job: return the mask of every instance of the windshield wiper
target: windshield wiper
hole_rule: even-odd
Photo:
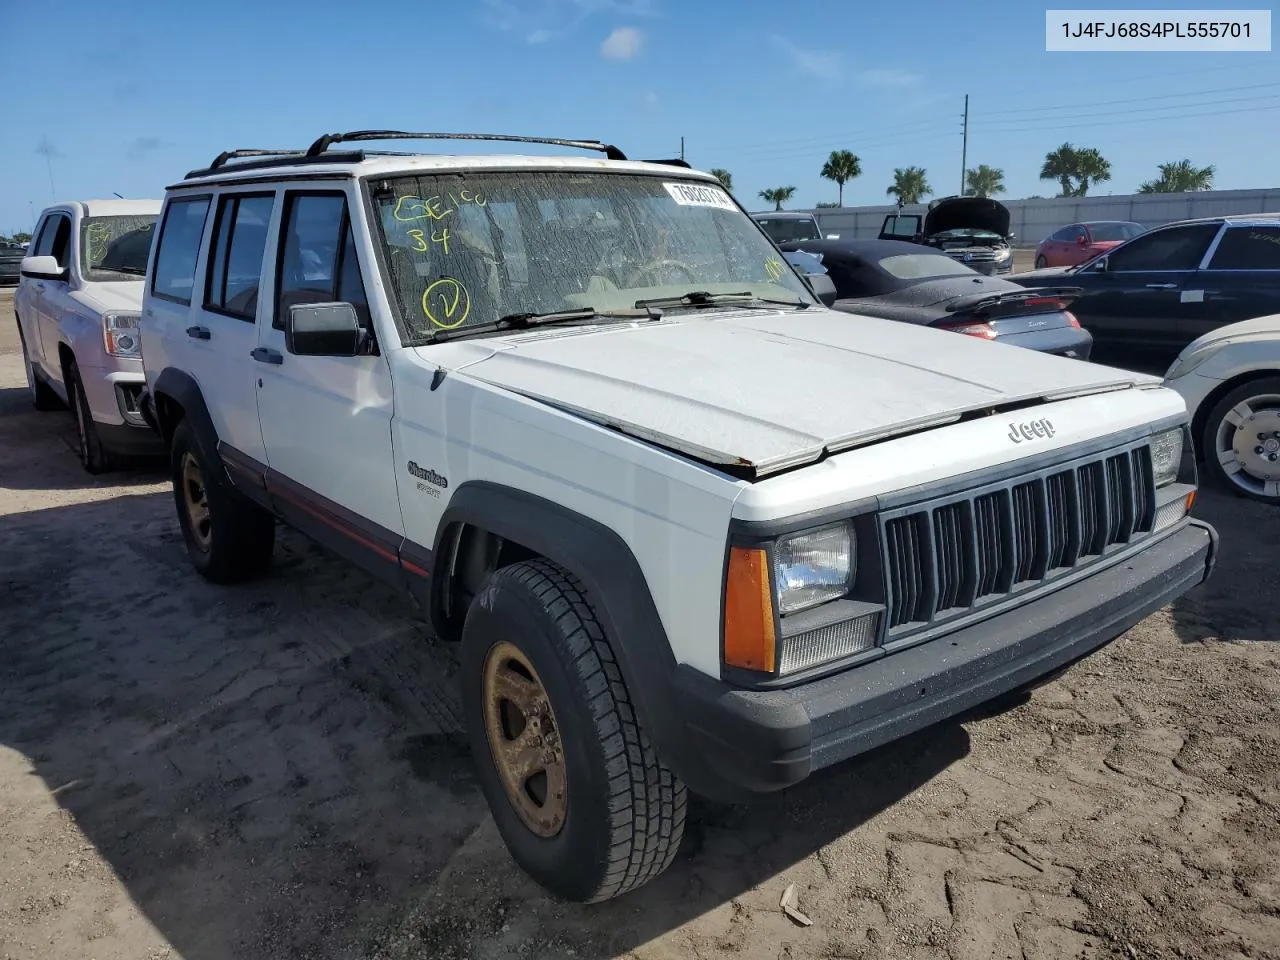
[[[750,291],[726,293],[713,293],[706,291],[691,291],[680,296],[664,297],[638,300],[634,303],[637,308],[646,307],[686,307],[697,308],[730,304],[753,305],[751,304],[792,306],[803,310],[811,305],[807,301],[774,299],[756,296]]]
[[[145,276],[146,273],[145,268],[141,269],[124,266],[100,266],[95,269],[111,272],[121,273],[130,275]]]
[[[627,320],[641,318],[651,320],[660,320],[662,315],[659,311],[646,308],[600,310],[588,307],[561,311],[513,313],[505,315],[495,321],[463,327],[453,330],[438,330],[429,338],[433,343],[477,334],[504,330],[525,329],[546,325],[605,319]]]

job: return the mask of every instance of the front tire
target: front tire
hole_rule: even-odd
[[[188,421],[182,420],[174,431],[171,450],[172,479],[180,526],[190,559],[198,572],[212,582],[223,584],[235,583],[258,576],[269,567],[274,547],[275,523],[273,516],[234,490],[217,460],[212,460],[203,449]]]
[[[1274,505],[1280,505],[1280,377],[1266,377],[1245,383],[1226,394],[1214,407],[1206,418],[1201,440],[1201,450],[1210,475],[1217,485],[1244,497]]]
[[[1043,269],[1047,267],[1047,259],[1042,255],[1038,255],[1035,259],[1035,269]]]
[[[501,835],[516,863],[545,889],[570,902],[598,902],[632,891],[662,873],[673,862],[683,834],[687,802],[686,788],[662,762],[640,725],[612,649],[578,581],[559,566],[542,559],[513,564],[493,573],[472,604],[463,627],[460,650],[463,703],[477,775]]]
[[[70,359],[66,371],[66,382],[69,404],[76,424],[79,460],[86,472],[96,475],[108,472],[115,467],[114,458],[101,442],[86,397],[82,380],[75,361]]]

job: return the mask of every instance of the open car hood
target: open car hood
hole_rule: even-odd
[[[926,237],[949,230],[966,229],[989,231],[1007,239],[1011,220],[1010,211],[996,199],[980,197],[952,197],[934,201],[924,219],[923,230]]]
[[[656,322],[523,332],[517,335],[450,344],[463,375],[500,387],[696,459],[756,478],[815,461],[826,454],[955,421],[967,413],[1010,403],[1025,403],[1161,383],[1158,378],[911,325],[812,307],[803,312],[763,311],[677,315]],[[433,347],[420,347],[420,356],[434,362]]]

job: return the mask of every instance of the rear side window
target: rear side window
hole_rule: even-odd
[[[210,202],[208,197],[173,200],[166,209],[155,260],[152,293],[164,299],[186,305],[191,303],[198,254],[205,221]]]
[[[281,234],[281,250],[278,269],[277,300],[273,324],[276,329],[283,329],[288,309],[298,304],[342,301],[352,304],[361,323],[368,329],[371,321],[344,193],[298,194],[286,195]]]
[[[1280,270],[1280,227],[1261,226],[1257,227],[1232,227],[1225,232],[1209,265],[1209,269],[1228,270]]]
[[[251,322],[255,319],[269,222],[274,204],[274,195],[225,195],[219,201],[205,295],[205,307]]]

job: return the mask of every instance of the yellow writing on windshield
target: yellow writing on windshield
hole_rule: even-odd
[[[439,221],[456,212],[462,205],[471,204],[481,207],[487,206],[487,200],[478,192],[463,188],[443,196],[438,195],[426,198],[410,195],[402,196],[398,198],[392,214],[397,221],[406,222],[428,219]]]
[[[784,269],[782,262],[775,257],[770,257],[765,260],[765,269],[771,281],[776,282],[780,279]]]
[[[87,250],[89,262],[94,264],[99,263],[104,259],[109,249],[112,239],[110,228],[103,224],[95,224],[91,223],[88,227],[86,236],[88,250]]]
[[[442,277],[428,285],[422,296],[422,308],[425,316],[436,328],[448,330],[456,328],[463,324],[469,316],[471,305],[469,293],[460,281],[451,277]]]
[[[414,250],[418,252],[427,252],[430,248],[425,232],[418,229],[409,229],[406,234],[414,241]],[[441,246],[446,256],[450,251],[449,245],[450,237],[449,228],[444,228],[438,232],[433,230],[430,236],[430,241]]]

